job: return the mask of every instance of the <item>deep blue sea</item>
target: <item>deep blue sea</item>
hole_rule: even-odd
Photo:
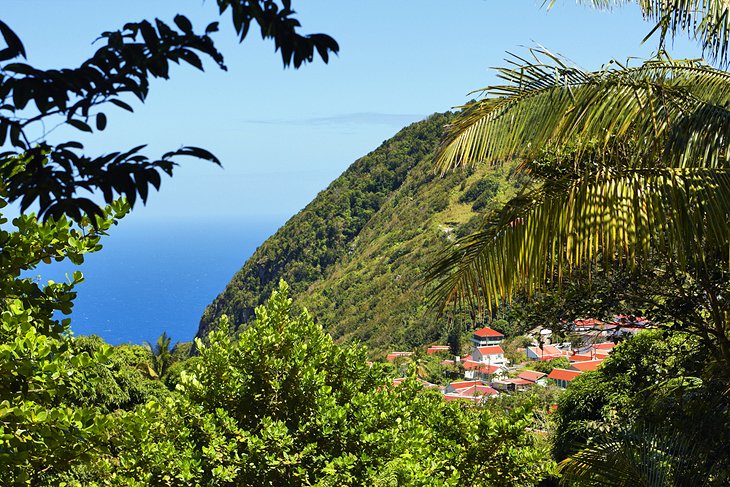
[[[190,341],[193,337],[204,309],[223,289],[233,275],[260,244],[283,224],[283,219],[261,221],[250,219],[245,220],[167,221],[132,221],[130,216],[110,231],[110,235],[102,241],[104,248],[99,252],[87,255],[85,263],[80,268],[86,280],[76,288],[78,293],[72,315],[71,329],[75,335],[97,334],[111,344],[153,342],[164,330],[176,341]],[[75,267],[66,263],[41,266],[27,275],[35,277],[40,275],[43,281],[50,279],[60,282]]]

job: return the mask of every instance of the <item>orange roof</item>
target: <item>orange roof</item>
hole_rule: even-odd
[[[505,381],[516,385],[533,385],[534,381],[529,380],[521,378],[510,378]]]
[[[463,366],[465,370],[477,370],[482,373],[492,374],[495,373],[501,369],[501,367],[497,365],[489,365],[481,362],[471,361],[472,360],[463,362]]]
[[[616,345],[615,343],[611,342],[605,342],[603,343],[595,344],[591,347],[597,350],[609,350],[613,349]]]
[[[581,362],[576,362],[571,364],[571,368],[576,370],[583,371],[589,371],[596,370],[603,360],[593,360],[589,361]]]
[[[450,350],[450,346],[441,346],[435,345],[437,346],[432,346],[427,349],[427,354],[430,354],[442,352],[446,352]]]
[[[592,355],[579,354],[575,354],[568,357],[571,363],[572,362],[579,362],[590,361],[594,359]]]
[[[471,381],[461,381],[453,382],[449,384],[452,388],[457,389],[461,389],[471,387],[477,385],[481,385],[481,381],[479,380],[475,380]]]
[[[491,346],[479,347],[476,349],[483,355],[488,355],[503,354],[504,352],[501,346],[497,345],[496,345]]]
[[[409,356],[413,354],[413,352],[392,352],[386,356],[386,360],[391,361],[401,357],[405,357]]]
[[[581,374],[582,372],[578,371],[570,370],[555,368],[549,373],[548,378],[556,380],[560,380],[571,381]]]
[[[477,362],[472,360],[467,360],[463,361],[463,366],[465,370],[472,370],[480,368],[482,364],[481,362]]]
[[[534,382],[546,376],[546,374],[544,373],[530,370],[526,370],[521,372],[518,376],[519,378]]]
[[[504,335],[493,329],[488,327],[485,327],[480,329],[473,332],[474,335],[480,337],[504,337]]]

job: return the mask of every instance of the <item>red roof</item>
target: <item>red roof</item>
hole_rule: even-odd
[[[459,381],[450,383],[449,386],[455,389],[462,389],[470,387],[477,385],[481,385],[481,381],[479,380],[474,380],[472,381]]]
[[[568,357],[571,363],[572,362],[579,362],[590,361],[594,359],[595,358],[591,355],[579,354],[575,354]]]
[[[483,365],[481,362],[477,362],[472,360],[467,360],[463,361],[463,366],[465,370],[472,370],[477,369]]]
[[[596,327],[597,325],[601,325],[604,323],[601,321],[593,318],[589,318],[587,319],[579,319],[574,321],[575,326],[578,327]]]
[[[394,361],[396,359],[401,357],[405,357],[409,356],[413,354],[413,352],[392,352],[386,356],[386,360],[390,361]]]
[[[581,371],[591,371],[596,369],[604,360],[592,360],[590,361],[580,362],[576,362],[571,364],[571,368]]]
[[[503,354],[504,352],[501,346],[497,345],[492,345],[494,346],[490,346],[478,347],[477,350],[483,355],[490,355]]]
[[[435,353],[446,352],[450,350],[450,346],[440,346],[436,345],[438,346],[432,346],[427,349],[427,354],[431,354]]]
[[[533,385],[534,381],[529,380],[521,378],[510,378],[505,381],[516,385]]]
[[[473,332],[474,335],[480,337],[504,337],[504,335],[493,329],[488,327],[485,327],[480,329]]]
[[[482,373],[491,374],[495,373],[501,369],[501,366],[495,365],[488,365],[484,363],[480,362],[473,361],[465,361],[463,364],[465,370],[477,370]]]
[[[570,370],[555,368],[550,373],[547,377],[551,379],[558,380],[571,381],[581,374],[582,372],[578,371]]]
[[[529,370],[524,370],[519,374],[519,378],[534,382],[546,376],[546,374],[545,373]]]
[[[605,342],[603,343],[595,344],[591,347],[597,350],[609,350],[613,349],[616,345],[615,343],[611,342]]]
[[[481,385],[474,385],[467,388],[459,389],[458,392],[452,393],[448,393],[444,396],[452,396],[450,397],[457,396],[461,398],[468,398],[495,395],[499,392],[489,386]]]

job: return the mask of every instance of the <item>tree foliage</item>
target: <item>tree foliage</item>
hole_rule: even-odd
[[[445,402],[437,391],[424,391],[415,379],[394,388],[377,364],[368,364],[366,351],[358,346],[337,346],[307,312],[294,315],[286,284],[282,284],[267,303],[257,308],[255,322],[234,339],[230,336],[226,319],[197,346],[200,354],[182,374],[177,393],[162,401],[153,401],[116,417],[110,425],[109,443],[106,452],[57,478],[86,485],[272,485],[362,486],[381,485],[486,485],[533,486],[553,468],[545,449],[526,428],[532,423],[530,406],[522,405],[507,413]]]

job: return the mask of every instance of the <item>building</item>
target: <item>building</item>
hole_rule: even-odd
[[[579,376],[582,372],[575,370],[570,370],[555,368],[550,373],[547,378],[554,380],[559,387],[565,389],[572,380]]]
[[[473,361],[495,365],[500,365],[507,364],[507,361],[504,356],[504,352],[501,346],[497,345],[487,346],[477,347],[471,355]]]
[[[596,370],[603,362],[603,358],[598,360],[595,360],[576,362],[571,363],[570,370],[576,370],[574,371],[584,372]]]
[[[536,383],[525,379],[517,378],[508,378],[491,382],[492,387],[499,391],[508,392],[517,392],[524,391],[536,385]]]
[[[484,385],[479,381],[461,381],[449,384],[444,391],[444,398],[446,401],[457,400],[467,400],[478,404],[486,398],[498,395],[498,391],[489,386]]]
[[[390,353],[386,356],[386,360],[390,361],[394,361],[399,358],[409,357],[409,356],[413,355],[413,352],[401,352],[395,351],[397,352],[392,352]]]
[[[497,331],[493,329],[488,327],[484,327],[473,332],[471,341],[478,347],[486,346],[497,345],[505,339],[504,335]]]
[[[531,360],[549,360],[557,358],[566,356],[566,353],[553,345],[544,345],[542,348],[538,347],[527,347],[526,352],[527,358]]]
[[[506,376],[507,372],[506,366],[502,364],[496,365],[492,365],[471,360],[466,360],[462,362],[464,369],[464,378],[471,380],[482,380],[489,381]]]
[[[517,376],[521,379],[527,380],[537,384],[545,386],[547,383],[547,374],[541,372],[529,370],[524,370]]]

